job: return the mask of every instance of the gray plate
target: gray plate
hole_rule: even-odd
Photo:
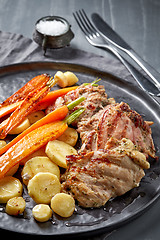
[[[38,223],[33,219],[31,211],[35,204],[30,197],[29,199],[25,186],[23,196],[26,200],[26,209],[24,215],[19,217],[13,217],[6,214],[4,205],[0,205],[0,228],[11,231],[28,234],[45,235],[49,235],[61,237],[66,236],[89,235],[111,230],[116,228],[136,217],[149,207],[159,197],[160,191],[160,163],[151,159],[151,168],[146,171],[146,175],[142,180],[140,186],[130,191],[124,195],[116,198],[106,204],[106,206],[98,209],[83,209],[77,206],[74,214],[69,219],[63,219],[53,214],[53,219],[45,223]],[[98,70],[87,67],[65,63],[37,62],[32,63],[16,64],[0,68],[0,101],[4,100],[22,86],[33,77],[39,74],[47,72],[53,75],[58,70],[65,71],[70,70],[77,74],[77,75],[80,80],[79,84],[93,81],[97,77],[102,78],[101,84],[103,84],[109,97],[114,97],[117,102],[123,101],[128,103],[131,107],[142,115],[144,119],[154,121],[154,125],[152,127],[153,137],[157,151],[157,155],[160,156],[159,134],[160,132],[160,107],[152,98],[138,88],[116,77],[105,72],[101,72]]]

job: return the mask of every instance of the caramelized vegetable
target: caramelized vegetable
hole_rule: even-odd
[[[24,100],[20,101],[19,101],[6,106],[0,108],[0,118],[1,118],[7,115],[8,114],[12,113],[22,102]]]
[[[79,86],[73,86],[75,87],[71,87],[60,89],[53,91],[49,92],[38,104],[36,107],[35,111],[44,109],[46,108],[51,104],[59,97],[64,95],[70,91],[74,90]],[[8,114],[12,113],[21,103],[22,105],[23,100],[16,102],[6,106],[0,108],[0,118],[1,118],[7,115]]]
[[[45,125],[45,124],[53,122],[57,120],[61,120],[64,119],[68,112],[68,108],[65,105],[61,107],[56,109],[56,110],[47,115],[43,118],[38,121],[32,125],[27,129],[20,134],[10,142],[2,148],[0,150],[0,155],[1,155],[5,152],[12,146],[20,140],[26,135],[32,131],[40,127],[41,126]]]
[[[43,75],[39,75],[35,77],[28,82],[21,88],[11,96],[4,101],[4,102],[0,104],[0,108],[6,106],[7,106],[18,101],[20,101],[26,98],[27,95],[31,92],[37,88],[44,86],[45,86],[49,79],[49,78],[46,77],[49,75],[45,74],[41,74]]]
[[[67,117],[64,121],[58,121],[46,124],[30,132],[26,135],[14,145],[10,148],[9,148],[7,152],[0,157],[0,178],[4,177],[7,172],[14,166],[21,161],[21,160],[37,150],[47,144],[49,141],[57,139],[60,135],[62,135],[64,131],[68,128],[68,124],[70,124],[85,110],[84,108],[80,108]]]
[[[46,124],[59,120],[63,120],[66,116],[68,114],[68,110],[70,110],[74,108],[77,105],[84,100],[84,97],[80,97],[71,103],[66,106],[67,105],[65,105],[61,107],[56,109],[52,112],[47,115],[32,125],[27,129],[20,134],[10,142],[6,145],[0,149],[0,155],[1,155],[7,151],[7,150],[21,139],[30,132]]]
[[[26,135],[19,141],[14,145],[4,154],[0,157],[0,178],[2,178],[12,167],[18,163],[24,158],[30,154],[37,150],[43,146],[49,141],[55,139],[61,135],[67,128],[68,127],[66,122],[62,121],[58,121],[52,123],[46,124],[34,130]]]
[[[46,85],[42,87],[38,88],[27,95],[27,96],[24,100],[10,116],[9,118],[0,124],[0,137],[1,139],[5,138],[8,133],[14,128],[20,124],[28,114],[32,112],[38,104],[40,100],[44,98],[50,90],[50,88],[52,85],[52,79],[48,80],[49,77],[47,75],[46,77],[48,81]]]

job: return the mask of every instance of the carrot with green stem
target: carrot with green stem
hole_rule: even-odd
[[[36,110],[41,110],[45,109],[54,102],[57,98],[62,96],[68,93],[69,92],[74,90],[78,88],[78,86],[72,86],[74,87],[69,87],[61,89],[60,89],[53,91],[50,92],[40,101],[35,110],[38,111]]]
[[[0,179],[4,177],[7,172],[14,166],[20,162],[23,159],[34,152],[48,143],[49,141],[57,139],[58,137],[62,135],[64,131],[68,128],[68,125],[72,123],[85,109],[84,108],[80,108],[74,112],[62,121],[57,121],[45,124],[38,128],[30,132],[10,148],[9,148],[7,152],[0,157]]]
[[[63,120],[67,115],[70,109],[71,111],[72,109],[86,99],[83,97],[81,97],[72,102],[67,105],[63,105],[63,106],[56,109],[48,114],[44,117],[38,121],[36,122],[20,134],[16,137],[10,142],[6,145],[0,149],[0,155],[2,155],[4,153],[11,147],[15,144],[26,135],[30,132],[46,124],[59,120]]]
[[[30,91],[34,90],[37,86],[35,83],[39,83],[37,82],[41,80],[45,81],[42,79],[45,78],[46,74],[42,74],[42,75],[37,76],[31,80],[20,89],[17,92],[7,99],[1,104],[0,105],[0,118],[1,118],[11,113],[21,104],[22,104],[23,99],[28,95]],[[56,99],[57,98],[64,95],[70,91],[74,90],[79,86],[72,86],[74,87],[70,87],[57,90],[49,92],[45,97],[41,100],[36,108],[36,110],[40,110],[44,109],[54,102]],[[91,83],[84,83],[85,86],[90,84],[94,86],[98,86],[96,83],[102,79],[97,79]]]
[[[9,118],[0,124],[0,137],[1,139],[5,138],[10,131],[21,123],[28,114],[34,111],[35,107],[38,105],[39,101],[43,99],[47,94],[48,93],[55,82],[50,78],[45,85],[38,88],[29,93],[22,103],[17,107],[15,111],[11,114]],[[48,76],[45,77],[48,79]]]
[[[46,108],[51,104],[59,97],[64,95],[71,91],[76,89],[79,86],[72,86],[74,87],[69,87],[61,89],[60,89],[53,91],[50,92],[41,100],[40,101],[36,107],[35,111],[42,110]],[[1,118],[7,115],[8,114],[9,114],[16,110],[17,106],[18,108],[21,103],[22,105],[23,100],[16,102],[6,106],[1,107],[0,110],[0,118]]]

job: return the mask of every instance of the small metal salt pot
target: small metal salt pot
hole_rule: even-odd
[[[71,26],[66,19],[63,18],[58,16],[45,16],[47,17],[43,17],[38,20],[35,25],[35,30],[33,34],[33,40],[42,47],[45,56],[45,54],[48,47],[48,49],[57,48],[62,48],[70,44],[70,42],[74,37],[74,35],[71,29]],[[54,23],[54,20],[60,22],[66,26],[65,31],[58,35],[53,35],[42,33],[38,28],[37,30],[37,26],[42,20],[43,22],[48,21],[53,21]]]

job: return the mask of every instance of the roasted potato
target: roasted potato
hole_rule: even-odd
[[[35,206],[32,210],[33,217],[39,222],[44,222],[48,221],[51,217],[52,215],[52,211],[48,205],[46,204],[39,204]]]
[[[75,146],[77,142],[78,138],[78,134],[76,130],[73,128],[68,127],[66,131],[57,139],[61,141],[62,141],[72,146]]]
[[[42,111],[37,111],[35,112],[34,112],[30,114],[27,116],[31,125],[33,124],[45,116],[45,113]]]
[[[10,199],[9,199],[6,205],[6,209],[5,210],[7,214],[16,216],[24,212],[26,204],[24,199],[21,197],[14,197]]]
[[[70,217],[73,213],[75,209],[75,202],[74,198],[70,195],[63,193],[59,193],[55,195],[51,200],[51,207],[54,212],[62,217]]]
[[[23,181],[24,184],[27,185],[29,180],[37,174],[37,173],[42,172],[49,172],[55,174],[58,178],[59,180],[60,176],[60,171],[58,166],[54,163],[47,157],[44,157],[38,156],[33,158],[32,158],[26,162],[26,164],[24,166],[21,174]]]
[[[73,147],[68,144],[58,140],[53,140],[55,141],[49,141],[47,145],[46,144],[46,149],[45,151],[48,157],[56,164],[61,167],[66,168],[67,168],[66,160],[66,156],[68,155],[77,154],[77,152]]]
[[[46,172],[39,172],[41,173],[37,173],[28,183],[28,193],[33,200],[37,203],[41,203],[48,204],[50,203],[51,199],[55,194],[59,193],[61,189],[61,185],[59,180],[56,175]]]
[[[14,197],[18,197],[22,195],[23,188],[21,183],[18,179],[11,176],[7,176],[1,179],[0,180],[0,203],[5,203],[10,199]]]
[[[21,133],[29,127],[30,127],[30,123],[28,118],[24,118],[26,119],[20,124],[9,132],[9,134],[20,134]]]

